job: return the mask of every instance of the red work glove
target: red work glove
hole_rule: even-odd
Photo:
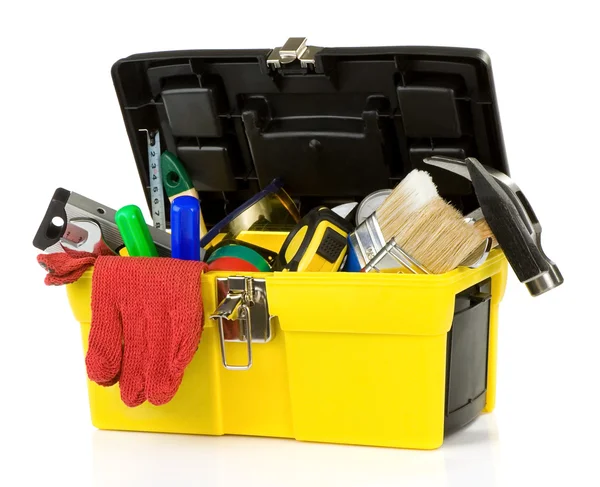
[[[60,285],[76,282],[87,269],[93,266],[99,255],[114,255],[114,252],[105,245],[99,244],[94,253],[78,251],[63,247],[64,253],[38,254],[37,259],[38,263],[48,272],[44,281],[46,285]]]
[[[70,256],[70,261],[57,254],[51,254],[57,257],[45,259],[48,268],[53,269],[55,277],[68,275],[71,280],[77,263],[86,268],[90,266],[90,258],[95,258],[92,282],[92,318],[86,364],[89,379],[103,386],[111,386],[118,382],[122,401],[130,407],[138,406],[146,400],[155,405],[165,404],[175,395],[183,377],[184,371],[196,352],[203,329],[203,318],[201,294],[201,275],[207,268],[206,263],[174,259],[86,255]]]
[[[164,258],[120,257],[99,257],[95,265],[92,284],[92,320],[86,364],[89,378],[102,385],[110,385],[119,380],[122,401],[129,406],[137,406],[146,400],[155,405],[165,404],[174,396],[181,382],[184,370],[191,360],[198,346],[203,328],[203,319],[201,293],[201,274],[207,268],[205,263]]]

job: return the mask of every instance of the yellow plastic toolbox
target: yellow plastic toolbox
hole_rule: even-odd
[[[434,449],[443,444],[444,435],[472,420],[482,411],[492,411],[495,403],[496,347],[499,305],[506,285],[507,263],[501,251],[493,251],[484,265],[474,270],[461,269],[437,276],[414,275],[338,273],[248,273],[243,278],[264,281],[270,341],[251,343],[252,366],[246,370],[228,370],[223,363],[248,365],[247,343],[224,342],[225,356],[222,355],[217,321],[210,319],[210,312],[217,308],[216,280],[233,276],[224,272],[209,272],[202,277],[205,327],[198,352],[186,371],[180,389],[172,401],[159,407],[146,403],[132,410],[121,402],[118,386],[104,388],[88,380],[92,423],[101,429],[165,432],[215,435],[232,434],[293,438],[308,441],[424,449]],[[75,317],[80,323],[85,351],[90,323],[91,271],[68,287],[68,295]],[[286,235],[266,241],[257,234],[244,236],[246,240],[276,249]]]
[[[88,382],[92,423],[101,429],[215,435],[249,435],[334,443],[422,449],[437,449],[448,435],[495,407],[498,312],[506,285],[507,259],[497,247],[479,268],[460,267],[446,274],[400,274],[392,272],[207,272],[202,278],[204,329],[198,349],[173,400],[159,407],[146,403],[132,409],[121,402],[118,386],[104,387]],[[479,205],[468,181],[434,167],[424,167],[423,159],[430,156],[476,157],[483,163],[509,175],[489,58],[482,51],[471,49],[420,47],[330,48],[307,47],[302,39],[291,39],[281,48],[232,51],[185,51],[139,54],[117,61],[111,73],[144,191],[152,208],[145,130],[159,130],[161,146],[182,159],[202,202],[202,213],[208,229],[276,178],[282,178],[285,187],[303,213],[319,205],[330,207],[348,202],[358,202],[376,190],[395,187],[414,167],[429,171],[441,195],[466,215]],[[93,269],[66,288],[74,316],[80,323],[85,352],[91,321],[90,300]],[[263,232],[254,228],[241,233],[237,238],[278,252],[286,237],[286,230]],[[246,333],[226,334],[227,327],[249,325]]]

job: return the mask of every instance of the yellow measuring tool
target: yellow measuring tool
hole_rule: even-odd
[[[307,271],[334,272],[339,269],[346,255],[348,234],[353,230],[350,223],[326,207],[317,207],[304,216],[286,239],[279,254],[279,268],[283,271],[296,271],[300,272]]]

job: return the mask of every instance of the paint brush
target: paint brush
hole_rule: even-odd
[[[461,265],[482,243],[483,239],[477,229],[465,221],[461,213],[441,198],[435,198],[424,206],[416,213],[411,215],[403,222],[394,238],[403,251],[409,255],[431,273],[436,274],[445,273]]]
[[[397,252],[379,260],[378,268],[393,268],[404,267],[413,272],[418,269],[435,274],[447,272],[459,266],[481,246],[485,239],[478,228],[438,194],[437,189],[430,176],[426,171],[414,170],[403,179],[375,212],[350,235],[349,242],[362,269],[390,242],[394,242]],[[405,255],[406,259],[400,264],[396,254]]]

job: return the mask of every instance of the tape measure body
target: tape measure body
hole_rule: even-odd
[[[294,230],[287,237],[280,251],[279,256],[278,268],[283,271],[334,272],[340,268],[347,251],[347,242],[348,234],[352,231],[351,224],[327,207],[317,207],[305,215]]]

